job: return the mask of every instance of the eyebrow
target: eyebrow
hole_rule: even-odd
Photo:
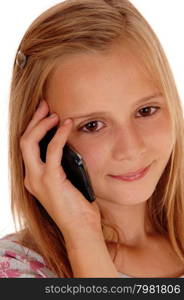
[[[68,116],[68,118],[78,119],[87,118],[85,117],[90,117],[101,114],[107,115],[108,113],[105,111],[95,111],[97,112],[93,112],[88,114],[79,114],[71,116]],[[153,95],[146,96],[140,99],[136,102],[136,104],[140,104],[146,101],[152,100],[152,99],[161,97],[162,95],[162,94],[160,91],[159,93],[151,94]]]

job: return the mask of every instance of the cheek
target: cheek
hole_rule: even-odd
[[[93,143],[88,143],[87,147],[84,147],[80,145],[80,152],[85,163],[87,167],[88,171],[91,176],[96,176],[99,174],[103,173],[104,168],[106,165],[106,158],[108,146],[105,147],[105,143],[102,143],[97,142]]]
[[[147,134],[147,145],[149,150],[149,145],[159,156],[163,156],[167,157],[171,152],[173,148],[175,140],[174,141],[174,136],[170,120],[168,114],[165,114],[165,116],[159,119],[151,125],[151,130],[149,130],[149,134]]]

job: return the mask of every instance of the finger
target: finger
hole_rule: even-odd
[[[73,122],[71,119],[67,119],[68,123],[63,122],[65,123],[64,124],[58,128],[55,135],[49,144],[47,149],[46,158],[46,168],[48,172],[52,172],[59,169],[62,175],[66,177],[66,176],[62,167],[61,166],[61,161],[63,153],[63,148],[67,141],[72,129],[73,123]]]
[[[31,129],[37,125],[42,119],[48,115],[49,111],[49,107],[46,101],[44,100],[42,100],[38,106],[33,116],[26,129],[25,134],[29,133]]]
[[[44,119],[39,122],[37,126],[33,127],[26,135],[21,137],[20,145],[26,169],[26,170],[34,174],[40,172],[40,169],[45,165],[42,161],[40,157],[40,151],[39,142],[52,127],[57,124],[57,123],[59,119],[58,117],[55,118],[50,116],[50,117]]]

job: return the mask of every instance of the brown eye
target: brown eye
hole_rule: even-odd
[[[149,106],[147,107],[141,108],[139,111],[141,115],[141,117],[150,117],[156,113],[160,108],[161,107]]]
[[[91,121],[87,123],[78,130],[86,132],[91,133],[89,132],[93,133],[94,131],[94,133],[100,130],[96,130],[96,128],[98,128],[97,124],[101,122],[99,121],[94,120],[96,121]],[[83,129],[87,129],[88,130],[83,130]]]

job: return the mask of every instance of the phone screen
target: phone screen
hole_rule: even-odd
[[[61,160],[61,164],[64,170],[67,177],[71,182],[83,195],[89,202],[93,202],[95,199],[95,195],[91,184],[90,179],[85,163],[82,158],[80,154],[70,145],[66,143],[64,147],[63,148],[63,155]],[[43,162],[46,162],[46,155],[47,147],[57,130],[57,125],[47,132],[47,133],[44,137],[39,143],[40,149],[40,155]]]

